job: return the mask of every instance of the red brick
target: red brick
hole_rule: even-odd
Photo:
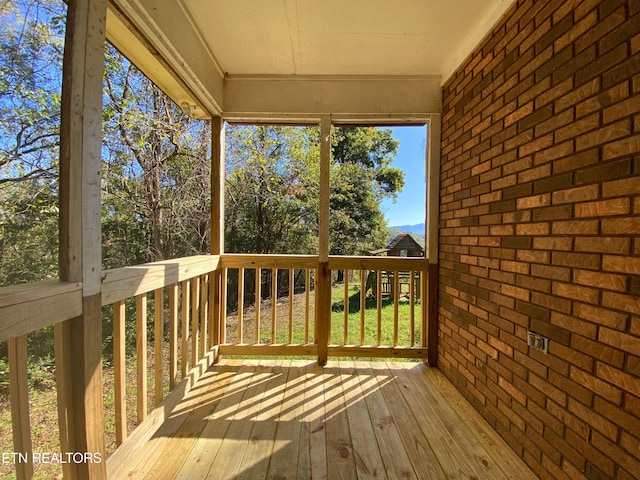
[[[630,239],[622,237],[577,237],[575,240],[575,252],[591,252],[614,253],[624,254],[630,252]]]
[[[512,285],[502,284],[501,288],[501,292],[505,295],[523,300],[529,300],[530,292],[523,288],[516,287]]]
[[[553,324],[570,331],[589,338],[596,339],[597,327],[595,323],[589,322],[574,316],[564,314],[557,312],[552,312],[550,321]]]
[[[568,410],[585,421],[594,428],[610,438],[616,439],[618,434],[618,427],[614,424],[602,416],[594,412],[593,410],[579,402],[570,399]]]
[[[625,312],[637,315],[640,315],[640,298],[632,296],[606,291],[603,294],[602,306]]]
[[[570,107],[572,107],[600,92],[601,85],[600,84],[600,78],[596,78],[573,90],[563,97],[559,98],[554,104],[556,112],[560,112]]]
[[[546,265],[531,265],[531,275],[539,277],[548,278],[553,280],[568,281],[570,280],[570,271],[568,268],[558,267]]]
[[[527,143],[519,148],[519,156],[523,157],[532,153],[534,153],[545,148],[552,146],[554,141],[552,133],[536,139]]]
[[[582,370],[573,366],[570,369],[570,378],[576,382],[584,386],[595,393],[597,395],[617,405],[621,405],[622,401],[622,391],[618,388],[605,382]]]
[[[619,331],[606,328],[601,328],[599,331],[598,339],[602,342],[625,351],[631,352],[635,351],[640,354],[640,349],[638,349],[639,343],[640,341],[637,336],[632,336]]]
[[[598,302],[599,296],[599,291],[596,289],[590,288],[572,284],[555,282],[552,286],[552,292],[556,295],[564,298],[568,298],[594,304]]]
[[[564,221],[554,222],[552,225],[552,233],[560,235],[572,234],[576,235],[595,234],[599,232],[599,220],[575,220],[573,221]]]
[[[600,155],[598,147],[593,149],[574,154],[569,157],[558,160],[553,163],[553,171],[556,173],[562,173],[587,167],[598,163],[600,159]]]
[[[550,176],[552,172],[550,165],[543,165],[538,167],[529,169],[518,174],[518,182],[523,183],[542,178]]]
[[[584,150],[629,135],[631,132],[631,122],[627,119],[614,124],[609,125],[580,136],[576,138],[576,150]]]
[[[624,352],[607,346],[601,343],[576,334],[574,334],[571,339],[571,347],[580,352],[615,367],[621,368],[624,363]]]
[[[627,138],[604,145],[603,150],[603,159],[607,160],[624,156],[637,154],[640,150],[640,134],[632,137]]]
[[[640,381],[638,381],[638,377],[633,376],[623,371],[601,362],[598,362],[596,366],[596,373],[598,377],[611,384],[619,387],[637,396],[640,396]]]
[[[561,251],[571,251],[573,244],[573,238],[569,237],[551,237],[548,236],[544,237],[533,237],[533,248],[536,249],[546,250]]]
[[[640,97],[636,96],[632,96],[626,100],[611,106],[603,110],[603,119],[604,123],[612,122],[624,117],[632,116],[634,114],[640,112]],[[623,87],[628,88],[626,82]]]
[[[627,273],[635,275],[640,275],[640,257],[633,256],[607,255],[603,255],[602,269],[606,271],[610,271]]]
[[[619,218],[603,219],[601,223],[602,225],[602,234],[611,234],[618,235],[616,234],[627,235],[640,234],[640,217],[627,217],[625,218]]]
[[[554,49],[557,51],[562,48],[573,43],[578,38],[596,24],[597,20],[597,12],[593,11],[577,23],[567,32],[556,40],[554,44]]]
[[[615,215],[624,215],[630,213],[630,200],[627,198],[621,198],[617,199],[607,200],[579,204],[575,206],[575,213],[576,217],[599,217]]]
[[[600,116],[598,112],[595,112],[587,117],[579,119],[563,128],[560,128],[554,132],[554,138],[557,143],[574,138],[587,132],[594,130],[600,126]],[[583,150],[586,148],[578,148],[578,150]]]
[[[536,125],[534,129],[535,131],[535,136],[538,137],[542,136],[547,133],[551,132],[574,121],[574,113],[573,109],[567,109]]]
[[[622,292],[625,292],[627,288],[627,281],[626,276],[610,274],[586,270],[575,270],[573,277],[575,283],[578,284]]]
[[[593,200],[599,197],[599,186],[595,184],[581,187],[574,188],[557,191],[553,193],[552,200],[552,204],[558,204],[578,202],[584,202],[588,200]]]
[[[509,394],[509,396],[523,405],[526,405],[527,396],[518,389],[512,384],[502,377],[498,377],[498,384],[503,390]]]
[[[541,194],[517,199],[517,209],[539,208],[545,206],[550,205],[551,201],[551,194]]]
[[[531,294],[531,303],[559,312],[567,314],[571,313],[571,300],[554,295],[548,295],[544,293],[532,291]]]
[[[621,196],[625,195],[640,194],[640,175],[628,178],[609,182],[603,184],[603,197]],[[621,213],[629,213],[628,209],[627,211]]]
[[[519,261],[532,262],[538,263],[545,264],[550,262],[550,252],[531,250],[518,250],[517,254],[517,258]]]
[[[592,305],[576,303],[574,307],[574,314],[579,317],[601,325],[620,330],[625,330],[627,322],[627,316],[623,314]]]
[[[534,154],[534,164],[538,165],[553,161],[562,158],[568,157],[574,153],[574,147],[573,141],[566,141],[566,142],[559,144],[553,146],[540,151]]]

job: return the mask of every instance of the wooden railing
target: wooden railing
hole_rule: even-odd
[[[150,413],[148,406],[169,405],[188,389],[219,355],[274,355],[317,356],[322,350],[332,356],[389,357],[426,358],[427,334],[427,259],[391,257],[329,257],[328,267],[320,265],[317,256],[224,254],[220,256],[204,255],[106,271],[102,275],[102,306],[112,308],[115,424],[116,443],[142,441],[154,432],[145,426],[162,420],[170,408],[155,409]],[[27,334],[82,315],[82,284],[46,280],[35,284],[0,288],[0,341],[8,341],[14,450],[31,454],[27,363]],[[135,316],[136,416],[139,427],[133,432],[127,432],[126,393],[126,352],[127,312]],[[333,280],[330,294],[316,295],[322,280],[318,275],[329,275]],[[147,363],[150,356],[154,360],[152,401],[148,399]],[[31,478],[32,465],[17,463],[17,478]],[[115,472],[119,463],[126,462],[117,449],[106,465]],[[179,390],[177,396],[163,400],[166,391]],[[154,343],[148,343],[147,332],[153,332]],[[161,360],[168,349],[168,366]],[[329,304],[320,305],[320,298],[330,299]],[[343,284],[336,282],[339,270],[343,279]],[[56,372],[58,380],[69,372]],[[147,350],[152,344],[153,355]]]

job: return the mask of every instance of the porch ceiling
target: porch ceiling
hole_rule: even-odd
[[[436,0],[285,0],[277,1],[251,0],[204,2],[200,0],[181,0],[223,72],[229,75],[292,75],[441,76],[443,81],[470,52],[512,2],[508,0],[449,0],[445,2]]]

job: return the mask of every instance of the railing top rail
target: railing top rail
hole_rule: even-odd
[[[317,268],[319,259],[318,255],[300,255],[278,254],[223,254],[221,257],[221,268],[297,268],[302,269],[313,268]]]
[[[360,269],[365,270],[387,270],[410,271],[416,271],[427,270],[429,263],[428,259],[421,257],[366,256],[329,256],[329,268],[333,270],[351,269],[356,270]]]

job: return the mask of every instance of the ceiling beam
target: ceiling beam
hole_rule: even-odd
[[[343,114],[395,114],[405,115],[441,112],[441,89],[439,76],[408,77],[326,76],[228,76],[224,83],[224,114],[316,114],[320,113]]]

